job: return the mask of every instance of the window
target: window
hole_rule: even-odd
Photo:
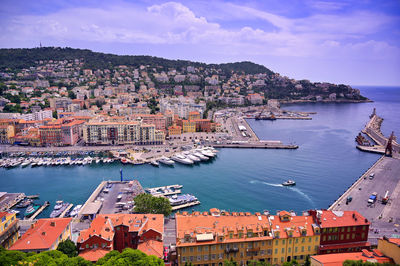
[[[214,260],[216,259],[216,254],[211,254],[211,259]]]
[[[282,244],[285,244],[285,239],[283,239],[282,242]]]
[[[89,244],[86,244],[86,248],[89,248]]]
[[[213,251],[216,250],[216,245],[212,245],[211,247],[211,251],[212,249]]]
[[[298,247],[295,247],[295,251],[297,254],[298,250]]]
[[[350,229],[352,228],[348,227],[347,230],[347,232],[350,232]]]
[[[186,257],[184,255],[182,258],[182,262],[186,262]]]
[[[201,261],[202,256],[201,258],[201,256],[197,256],[197,261]]]
[[[352,233],[352,239],[355,239],[355,235],[356,234]]]
[[[198,252],[202,252],[202,247],[200,245],[198,248]]]
[[[305,238],[302,238],[302,243],[305,243]]]
[[[301,252],[304,252],[304,246],[301,247]]]
[[[208,246],[204,246],[204,251],[208,251]]]
[[[361,238],[364,239],[365,235],[364,231],[361,235]]]
[[[248,243],[248,248],[253,248],[253,243],[251,242]]]
[[[263,240],[261,243],[262,246],[265,246],[265,242]]]
[[[323,239],[323,241],[326,241],[326,236],[324,234]]]
[[[278,253],[278,249],[276,247],[275,252],[276,255]]]
[[[292,242],[292,239],[289,239],[289,244],[293,243]]]
[[[282,248],[281,252],[284,253],[285,253],[285,248]]]
[[[315,247],[315,251],[318,251],[319,246],[316,245]]]
[[[223,253],[220,253],[219,255],[219,259],[223,259]]]
[[[288,251],[289,254],[291,252],[291,248],[289,246]]]
[[[309,241],[309,243],[311,243],[311,239],[312,240],[310,236]]]
[[[186,252],[186,248],[184,246],[182,249],[182,253],[185,253]]]
[[[354,226],[353,225],[353,230],[351,231],[356,231],[356,227]]]
[[[279,244],[279,240],[274,241],[277,242],[274,244],[278,245]]]
[[[204,260],[207,261],[208,259],[208,255],[204,255]]]
[[[343,234],[340,236],[340,240],[343,240],[344,239],[344,235]]]
[[[347,240],[350,239],[350,234],[347,234],[346,237]]]
[[[296,238],[296,243],[298,243],[298,238]]]
[[[285,262],[284,261],[284,258],[282,256],[281,258],[281,263]]]
[[[194,258],[193,256],[190,256],[190,261],[193,262]]]
[[[192,247],[190,247],[190,252],[193,252],[194,250],[194,248]]]
[[[311,246],[308,246],[308,251],[311,251]]]

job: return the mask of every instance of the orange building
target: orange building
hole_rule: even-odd
[[[164,216],[160,214],[102,214],[97,216],[92,222],[89,228],[80,232],[77,243],[80,256],[87,260],[96,261],[112,250],[116,250],[121,251],[126,248],[131,248],[140,250],[148,255],[154,255],[160,258],[163,258],[163,244],[164,222]]]
[[[196,212],[189,214],[186,212],[176,214],[177,244],[178,265],[184,265],[189,262],[192,265],[216,265],[223,264],[225,260],[232,260],[243,265],[251,260],[257,260],[271,263],[272,259],[272,240],[268,216],[259,213],[253,214],[249,213],[223,212],[215,208],[207,212]]]
[[[189,112],[189,115],[188,120],[194,120],[201,119],[200,114],[200,113],[196,111],[191,111],[193,112]]]
[[[22,237],[15,242],[9,250],[17,250],[25,252],[40,252],[50,250],[55,250],[60,242],[67,239],[71,239],[71,224],[72,218],[51,218],[47,219],[40,219],[35,222],[22,236]]]

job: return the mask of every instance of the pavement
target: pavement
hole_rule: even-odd
[[[400,235],[400,160],[395,158],[383,157],[372,167],[343,194],[329,209],[332,210],[356,210],[371,222],[369,237],[370,244],[376,244],[378,239],[383,236],[391,237],[393,235]],[[369,196],[376,191],[378,200],[372,204],[367,203]],[[387,191],[389,191],[389,201],[386,205],[382,203],[382,199]],[[346,205],[346,200],[348,196],[352,196],[352,201]],[[369,177],[371,173],[375,174],[374,179]]]

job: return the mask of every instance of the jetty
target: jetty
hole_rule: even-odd
[[[60,214],[59,218],[64,218],[65,216],[71,208],[72,208],[73,204],[69,204],[67,208]]]
[[[380,117],[376,114],[376,109],[374,108],[369,120],[362,132],[372,139],[377,145],[371,146],[366,146],[358,145],[357,147],[359,150],[384,154],[391,156],[399,156],[400,152],[400,144],[397,143],[393,131],[389,138],[385,137],[381,131],[381,125],[384,119]]]
[[[49,202],[45,202],[32,216],[28,219],[26,219],[31,221],[33,220],[46,208],[51,204]]]
[[[200,201],[195,201],[191,202],[175,206],[172,206],[172,209],[173,211],[189,207],[194,206],[200,204]]]

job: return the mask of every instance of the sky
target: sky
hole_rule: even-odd
[[[221,63],[241,61],[250,61],[264,65],[273,71],[292,78],[355,85],[373,85],[400,86],[400,0],[344,0],[340,1],[318,0],[210,1],[203,0],[179,1],[121,0],[113,1],[99,0],[95,1],[73,0],[68,1],[46,0],[25,1],[13,0],[1,0],[0,9],[0,48],[29,48],[38,47],[41,42],[43,46],[69,47],[89,49],[93,51],[129,55],[150,55],[173,59],[193,60],[208,63]]]

